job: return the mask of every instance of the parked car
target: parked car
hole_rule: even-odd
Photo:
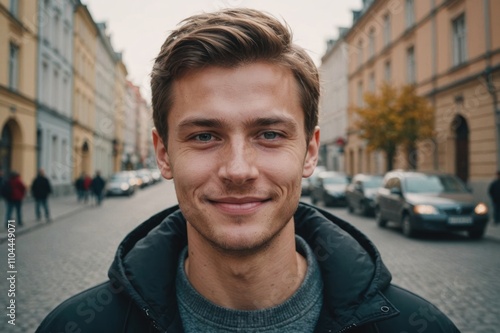
[[[301,195],[304,196],[310,195],[312,190],[314,181],[318,177],[319,173],[326,171],[326,168],[323,166],[316,166],[316,167],[311,176],[307,178],[302,178],[302,182],[301,184],[302,188]]]
[[[135,193],[135,180],[132,175],[128,172],[120,172],[111,176],[111,177],[107,183],[106,188],[106,196],[121,195],[125,195],[130,196]]]
[[[153,178],[150,170],[145,168],[136,171],[137,175],[141,180],[141,188],[144,187],[148,186],[152,184],[153,184]]]
[[[158,169],[150,169],[151,175],[152,175],[153,183],[155,183],[161,181],[162,178],[161,173]]]
[[[353,178],[350,184],[346,188],[345,192],[346,196],[346,203],[349,212],[359,211],[362,214],[366,216],[370,216],[374,214],[375,210],[375,203],[374,198],[378,188],[382,186],[383,182],[383,176],[363,174],[356,174]]]
[[[322,200],[325,206],[341,206],[346,204],[345,197],[345,189],[349,182],[348,178],[344,173],[329,171],[323,171],[325,172],[320,172],[314,181],[312,190],[310,194],[311,200],[313,204],[316,204]]]
[[[475,201],[472,194],[458,177],[449,174],[402,171],[393,171],[387,173],[384,178],[384,185],[377,191],[375,212],[378,225],[383,227],[390,221],[398,223],[401,227],[404,235],[411,238],[418,231],[424,230],[429,231],[467,231],[470,238],[477,239],[483,237],[488,219],[488,209],[485,203]]]

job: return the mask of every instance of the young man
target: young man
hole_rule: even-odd
[[[52,191],[52,187],[48,178],[47,178],[43,169],[39,169],[37,176],[32,183],[31,188],[31,193],[35,200],[35,210],[37,221],[41,220],[41,208],[45,209],[44,210],[45,216],[47,222],[50,222],[50,212],[48,204],[48,198]]]
[[[488,189],[488,193],[491,199],[493,206],[493,219],[494,225],[500,225],[500,169],[496,174],[496,178],[490,185]]]
[[[390,284],[391,277],[374,245],[355,228],[326,212],[299,202],[302,178],[312,175],[318,158],[319,130],[317,126],[319,87],[317,70],[305,51],[292,43],[290,31],[277,20],[261,12],[247,9],[231,9],[189,18],[167,38],[156,60],[152,75],[152,92],[155,127],[153,137],[158,164],[163,176],[174,181],[179,205],[157,214],[133,231],[121,244],[109,273],[110,281],[77,295],[56,308],[42,323],[37,332],[58,332],[67,329],[84,332],[384,332],[458,332],[454,325],[435,307],[416,295]]]

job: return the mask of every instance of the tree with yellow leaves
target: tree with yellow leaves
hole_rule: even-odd
[[[425,98],[417,95],[414,86],[405,86],[400,89],[395,88],[385,82],[381,87],[379,94],[366,93],[364,97],[365,106],[356,108],[355,112],[358,116],[354,123],[355,128],[359,131],[361,138],[367,140],[367,146],[369,150],[380,150],[386,153],[387,169],[392,170],[398,146],[402,145],[408,159],[410,168],[416,168],[416,143],[421,140],[432,138],[434,134],[434,111]]]

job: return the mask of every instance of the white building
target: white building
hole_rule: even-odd
[[[347,75],[348,63],[348,59],[345,53],[345,43],[343,39],[343,34],[348,30],[344,28],[339,28],[339,40],[329,40],[327,43],[327,50],[322,58],[322,62],[319,68],[321,87],[320,108],[319,122],[321,133],[320,139],[321,145],[320,152],[321,159],[320,163],[326,166],[328,170],[344,171],[344,159],[343,148],[346,141],[348,94],[348,79]]]
[[[75,0],[40,0],[38,3],[39,27],[37,95],[38,104],[37,109],[37,167],[44,169],[52,184],[55,194],[65,194],[72,190],[72,170],[73,166],[72,149],[72,125],[73,39],[73,24]]]

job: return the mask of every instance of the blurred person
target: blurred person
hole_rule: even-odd
[[[83,184],[82,182],[83,188],[83,199],[84,203],[87,203],[88,200],[91,195],[91,189],[92,179],[88,174],[84,174],[83,179]]]
[[[5,225],[6,229],[7,227],[8,220],[11,220],[13,211],[15,210],[17,218],[15,221],[19,227],[23,227],[22,216],[22,202],[25,196],[26,192],[26,187],[18,173],[14,171],[11,171],[9,178],[4,185],[2,192],[7,203],[6,208]]]
[[[64,302],[45,318],[36,332],[60,332],[71,322],[72,329],[84,332],[344,332],[413,332],[423,321],[426,333],[458,331],[452,322],[434,306],[417,295],[391,284],[391,275],[374,245],[357,229],[326,211],[300,202],[301,178],[312,174],[318,160],[319,139],[318,116],[319,80],[317,68],[304,50],[293,43],[289,28],[273,17],[257,10],[232,8],[190,17],[168,36],[154,64],[151,81],[154,128],[153,141],[158,165],[164,179],[173,179],[179,205],[158,213],[132,231],[121,244],[109,272],[109,280]]]
[[[103,197],[103,192],[105,187],[105,183],[104,179],[100,176],[100,171],[97,171],[91,183],[91,190],[95,198],[96,202],[97,205],[101,205]]]
[[[75,187],[77,194],[77,201],[79,202],[83,200],[84,198],[85,191],[84,188],[84,173],[82,172],[80,176],[75,180]]]
[[[500,170],[496,173],[497,178],[490,184],[488,191],[490,197],[493,204],[493,217],[494,225],[500,225]]]
[[[39,169],[37,177],[33,181],[31,187],[31,193],[35,200],[35,210],[37,222],[41,220],[41,208],[43,208],[45,215],[46,221],[49,222],[50,220],[50,212],[48,202],[48,198],[51,193],[52,195],[52,187],[48,178],[47,178],[43,169]]]

